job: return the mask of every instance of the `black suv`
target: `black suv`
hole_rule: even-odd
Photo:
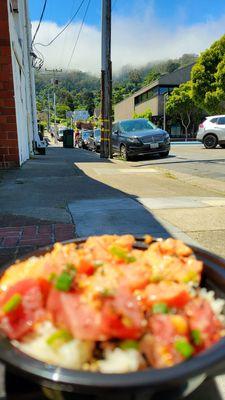
[[[169,134],[165,131],[156,127],[153,123],[143,118],[138,118],[140,119],[123,120],[113,123],[112,134],[112,149],[113,153],[120,154],[124,160],[128,160],[129,157],[149,154],[158,154],[163,157],[168,156],[170,149],[170,138]]]

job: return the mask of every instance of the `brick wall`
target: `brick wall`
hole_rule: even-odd
[[[15,108],[14,91],[11,54],[9,31],[7,0],[1,0],[0,25],[0,169],[18,167],[19,165],[18,139],[17,135],[16,112]]]

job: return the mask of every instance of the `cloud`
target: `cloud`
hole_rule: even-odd
[[[144,16],[139,13],[130,17],[126,17],[115,14],[113,15],[112,32],[112,54],[113,70],[116,72],[125,65],[131,65],[137,67],[156,60],[180,57],[183,53],[199,53],[209,46],[224,34],[225,18],[225,14],[216,20],[212,19],[204,22],[187,26],[179,24],[175,26],[163,25],[155,16],[151,7]],[[96,74],[100,74],[101,64],[101,33],[99,28],[95,26],[84,24],[83,29],[72,59],[69,69],[78,69]],[[37,49],[41,51],[44,56],[45,62],[44,66],[48,68],[58,68],[67,69],[68,65],[80,26],[80,22],[71,25],[50,47],[44,47],[37,45]],[[46,21],[42,23],[36,42],[48,43],[63,27],[51,21]],[[37,26],[37,21],[32,22],[32,31],[34,32]]]

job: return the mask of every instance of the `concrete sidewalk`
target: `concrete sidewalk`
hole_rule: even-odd
[[[19,170],[8,171],[4,173],[0,184],[0,227],[4,227],[0,232],[0,261],[6,261],[8,257],[16,257],[27,251],[59,240],[68,239],[77,235],[82,236],[105,233],[125,233],[129,232],[138,235],[150,233],[158,237],[175,236],[189,242],[196,240],[211,250],[221,255],[225,255],[223,240],[225,229],[225,200],[222,194],[214,191],[205,184],[204,188],[193,185],[186,180],[177,179],[170,173],[154,165],[138,168],[134,168],[132,164],[117,160],[104,160],[94,153],[77,149],[66,149],[59,146],[49,146],[46,156],[37,156],[28,162]],[[212,235],[216,239],[212,243]],[[47,224],[45,228],[40,227]]]

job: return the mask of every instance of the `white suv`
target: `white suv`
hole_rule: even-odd
[[[205,121],[199,125],[199,127],[196,138],[203,143],[206,148],[210,149],[215,148],[218,144],[223,148],[225,148],[225,115],[219,115],[217,116],[212,116],[206,117]]]

